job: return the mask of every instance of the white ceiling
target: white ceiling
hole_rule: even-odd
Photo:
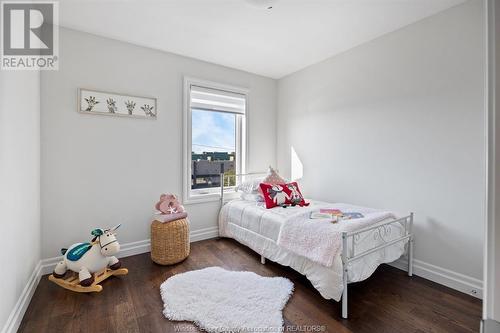
[[[131,0],[127,1],[97,0],[90,1],[76,0],[62,0],[60,4],[60,24],[67,27],[136,44],[187,56],[274,78],[279,78],[378,37],[465,1],[463,0],[276,0],[271,10],[252,6],[243,0]]]

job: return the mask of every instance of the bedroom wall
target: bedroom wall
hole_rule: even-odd
[[[0,329],[4,328],[7,332],[16,330],[20,320],[16,320],[15,316],[24,313],[25,307],[19,302],[21,294],[29,296],[24,290],[36,282],[37,276],[33,275],[40,259],[40,119],[40,74],[36,71],[0,71],[0,214],[2,241],[2,249],[0,253],[0,261],[4,270],[0,277]]]
[[[41,119],[42,151],[41,169],[42,175],[42,258],[58,257],[60,248],[71,243],[88,239],[90,230],[98,226],[123,225],[119,232],[119,240],[124,243],[149,239],[149,224],[153,211],[152,207],[162,192],[182,193],[182,93],[184,75],[249,88],[249,142],[248,171],[259,171],[276,162],[275,155],[276,81],[271,79],[184,57],[63,28],[60,31],[60,69],[56,72],[43,72],[42,77]],[[77,91],[79,87],[157,97],[159,114],[157,121],[81,114],[77,112]],[[192,232],[216,227],[219,202],[188,205]]]
[[[484,22],[482,1],[472,0],[338,55],[281,79],[278,86],[277,154],[280,171],[291,175],[292,147],[303,168],[302,186],[307,196],[317,199],[390,209],[400,212],[415,212],[416,257],[422,274],[429,270],[447,275],[481,287],[485,210],[485,187]]]

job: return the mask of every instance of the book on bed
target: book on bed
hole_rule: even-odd
[[[356,219],[362,218],[365,216],[364,215],[358,212],[343,212],[337,209],[320,209],[319,212],[311,212],[310,217],[310,219],[330,219],[332,223],[333,223],[337,222],[341,220]]]

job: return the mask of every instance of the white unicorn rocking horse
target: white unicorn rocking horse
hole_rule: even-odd
[[[108,229],[95,229],[90,233],[94,236],[91,243],[78,243],[74,244],[67,249],[60,249],[64,259],[58,263],[55,268],[53,274],[49,276],[49,280],[64,288],[78,292],[98,292],[102,290],[102,286],[98,284],[112,275],[124,275],[128,274],[127,268],[121,268],[121,262],[114,255],[119,252],[120,246],[116,238],[115,230],[121,225]],[[73,272],[69,277],[65,277],[68,270]]]

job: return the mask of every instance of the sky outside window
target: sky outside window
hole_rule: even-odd
[[[229,113],[222,112],[208,111],[193,109],[192,112],[192,151],[196,153],[211,152],[235,152],[236,142],[236,115]]]

